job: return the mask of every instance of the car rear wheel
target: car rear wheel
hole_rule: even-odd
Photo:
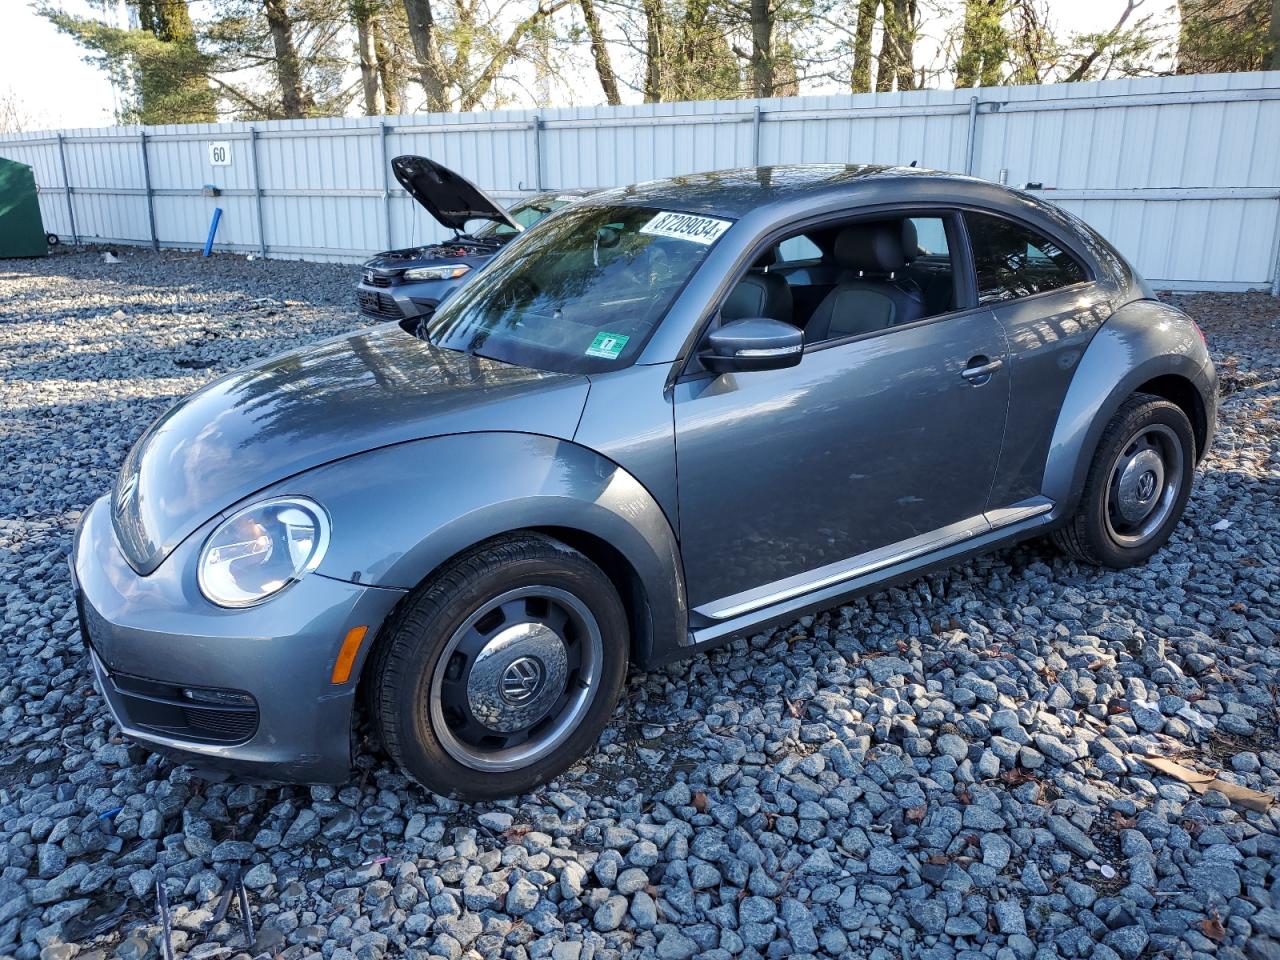
[[[1195,460],[1194,430],[1184,412],[1174,404],[1152,395],[1136,394],[1122,405],[1104,431],[1087,475],[1082,501],[1074,517],[1054,535],[1056,543],[1069,555],[1092,564],[1121,568],[1145,561],[1168,540],[1181,517],[1190,492]]]
[[[494,540],[460,557],[412,594],[390,623],[374,657],[371,696],[375,721],[388,752],[409,774],[433,792],[468,799],[512,796],[545,782],[566,769],[595,742],[611,714],[624,683],[629,644],[626,614],[611,581],[589,558],[548,536],[524,535]]]

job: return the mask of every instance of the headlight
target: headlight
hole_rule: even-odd
[[[455,279],[463,276],[470,271],[470,267],[466,265],[453,265],[455,266],[437,267],[413,268],[404,271],[403,280],[442,280]]]
[[[245,607],[264,601],[318,566],[329,542],[329,521],[323,509],[314,501],[299,497],[281,497],[258,503],[237,512],[217,527],[206,541],[199,560],[198,581],[202,593],[215,604],[226,607]]]

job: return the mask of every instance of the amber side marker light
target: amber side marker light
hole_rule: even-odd
[[[350,629],[345,636],[331,675],[331,684],[344,684],[349,680],[357,656],[368,629],[364,624]]]

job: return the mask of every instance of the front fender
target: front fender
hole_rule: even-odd
[[[1152,300],[1137,300],[1122,307],[1107,320],[1091,340],[1072,379],[1057,420],[1047,460],[1043,486],[1044,495],[1057,503],[1056,516],[1069,516],[1078,506],[1087,472],[1103,430],[1124,400],[1153,378],[1172,375],[1184,378],[1198,390],[1210,420],[1208,433],[1211,437],[1216,385],[1214,369],[1203,340],[1191,319],[1174,307]]]
[[[321,467],[287,483],[288,492],[311,496],[326,507],[332,522],[331,542],[317,573],[337,579],[404,590],[413,588],[449,558],[479,542],[507,532],[538,527],[560,527],[590,535],[610,545],[630,564],[644,589],[654,645],[682,644],[687,636],[687,613],[682,568],[676,538],[659,504],[633,476],[599,454],[568,441],[538,435],[488,432],[445,436],[382,448]],[[648,659],[645,638],[638,638],[637,659]]]

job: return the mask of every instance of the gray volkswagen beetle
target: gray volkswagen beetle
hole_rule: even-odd
[[[1073,558],[1115,568],[1143,562],[1171,536],[1215,428],[1216,375],[1198,327],[1154,293],[1108,243],[1080,221],[1033,196],[977,180],[907,168],[802,165],[679,177],[599,194],[557,213],[514,241],[428,320],[386,324],[305,347],[219,379],[169,410],[131,449],[114,490],[85,511],[72,559],[85,639],[102,692],[123,732],[155,749],[268,780],[339,781],[348,776],[357,703],[363,704],[388,753],[428,789],[471,799],[519,793],[556,776],[592,746],[617,704],[629,663],[651,668],[979,552],[1049,532]]]

